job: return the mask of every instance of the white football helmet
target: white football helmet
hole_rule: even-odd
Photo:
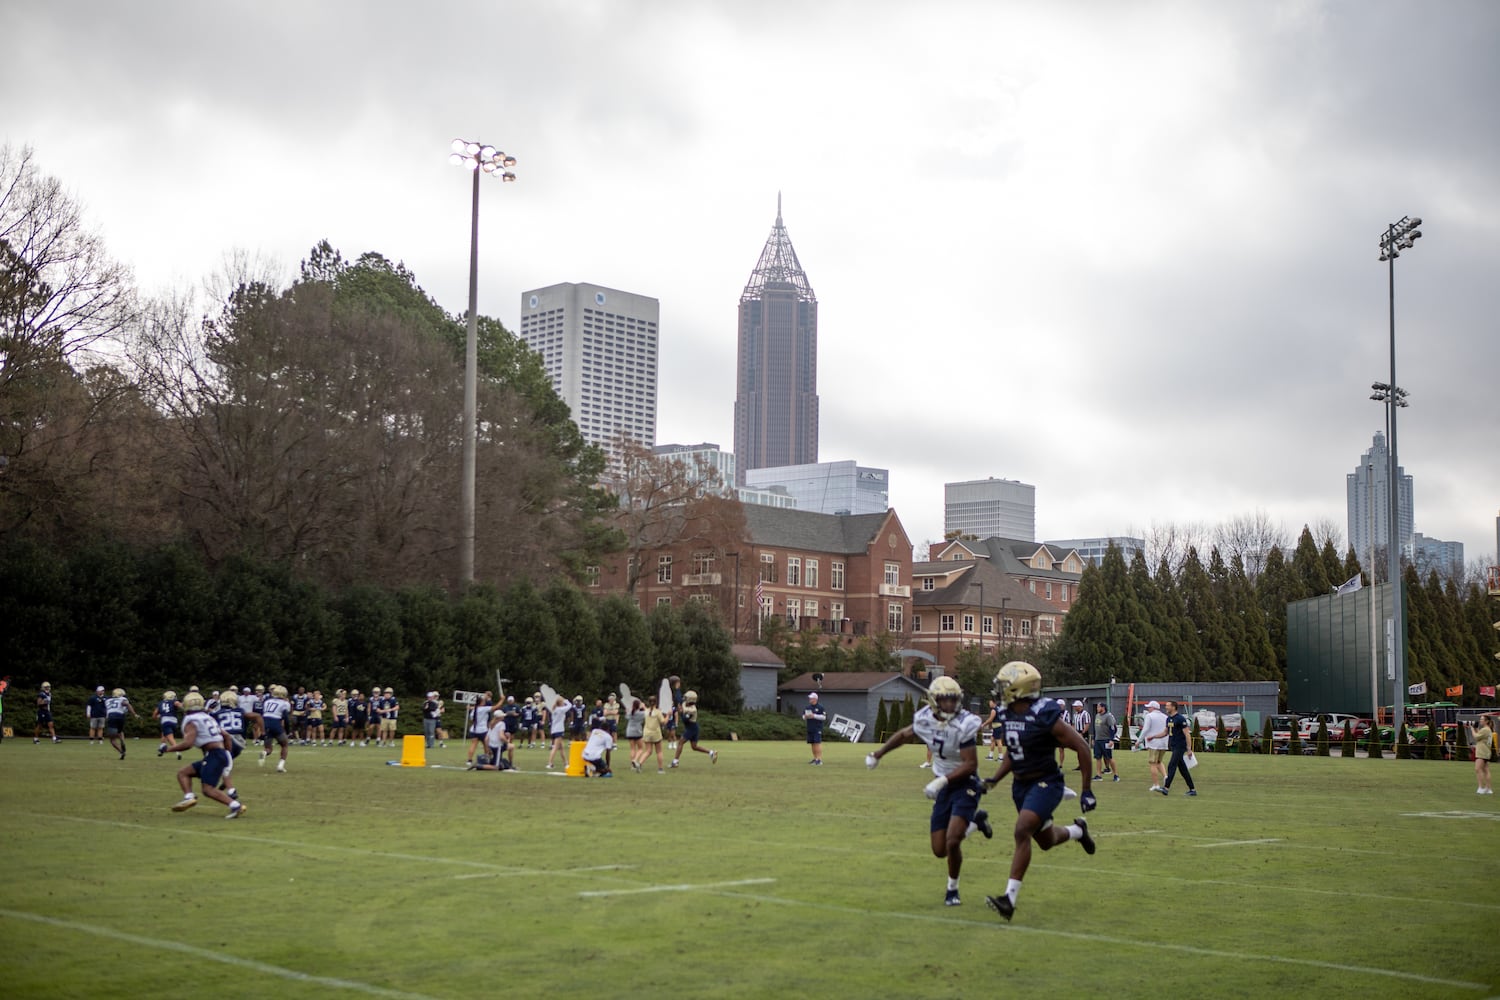
[[[963,694],[961,686],[957,680],[945,675],[934,679],[929,686],[925,700],[932,711],[933,716],[940,721],[946,721],[956,716],[962,708]]]
[[[1032,665],[1024,661],[1011,661],[1002,666],[995,678],[992,693],[999,703],[1008,706],[1017,700],[1040,697],[1042,687],[1042,679],[1039,671]]]

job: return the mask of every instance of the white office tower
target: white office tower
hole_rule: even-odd
[[[611,452],[612,443],[621,432],[649,449],[654,446],[656,429],[659,301],[655,298],[586,283],[563,283],[522,292],[519,337],[540,354],[557,395],[567,404],[584,439]]]
[[[945,484],[944,533],[956,531],[979,538],[1000,537],[1024,541],[1035,541],[1035,486],[1023,482],[991,478]]]

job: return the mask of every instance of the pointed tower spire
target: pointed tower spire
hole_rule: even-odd
[[[789,284],[796,289],[800,297],[815,303],[816,297],[801,266],[783,222],[781,212],[781,192],[778,191],[776,221],[743,293],[741,301],[757,298],[768,284]]]

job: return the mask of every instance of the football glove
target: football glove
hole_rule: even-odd
[[[1091,791],[1086,791],[1081,794],[1080,800],[1082,811],[1086,813],[1094,810],[1097,806],[1097,799]]]
[[[948,778],[945,776],[940,776],[935,778],[925,786],[924,792],[928,799],[935,800],[942,791],[948,785]]]
[[[872,753],[866,754],[865,763],[868,769],[875,769],[878,765],[879,759]]]

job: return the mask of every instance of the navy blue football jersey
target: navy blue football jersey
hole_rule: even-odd
[[[1019,713],[1009,706],[1000,713],[1006,750],[1012,761],[1012,773],[1017,780],[1033,781],[1062,776],[1057,760],[1058,741],[1052,731],[1053,727],[1066,713],[1064,703],[1054,699],[1042,697],[1033,700],[1028,708]]]

